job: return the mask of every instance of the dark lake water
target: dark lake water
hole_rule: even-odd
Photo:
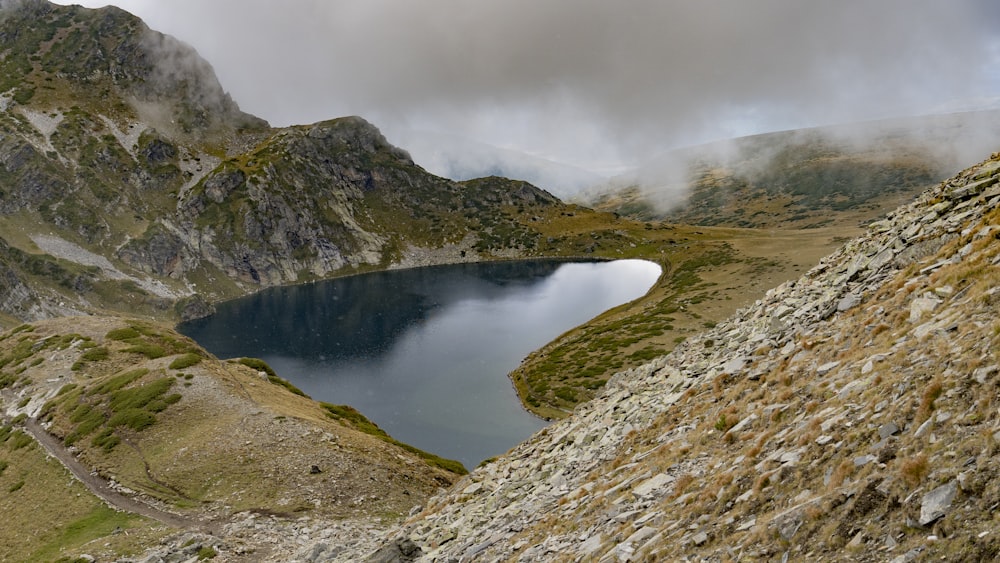
[[[599,263],[517,262],[454,265],[374,273],[291,287],[275,288],[219,305],[214,316],[182,324],[177,328],[220,358],[249,356],[264,359],[280,374],[316,400],[354,406],[396,439],[442,456],[459,460],[471,469],[484,459],[503,453],[548,423],[524,411],[507,376],[527,354],[607,309],[643,295],[659,277],[660,267],[638,259]]]

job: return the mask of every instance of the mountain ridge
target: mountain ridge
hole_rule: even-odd
[[[11,287],[0,311],[14,321],[116,308],[112,293],[128,292],[135,295],[127,310],[141,314],[185,318],[210,312],[210,303],[273,285],[299,282],[405,264],[407,253],[449,262],[531,255],[539,237],[524,217],[527,207],[563,205],[545,192],[519,184],[452,182],[427,173],[362,118],[343,118],[279,129],[241,111],[222,88],[208,63],[186,44],[149,29],[141,20],[115,7],[94,10],[28,0],[8,4],[0,14],[0,34],[6,39],[7,55],[0,65],[5,92],[0,117],[0,210],[5,220],[0,232],[12,255],[0,265]],[[46,284],[42,275],[26,286],[23,279],[43,271],[54,273]],[[74,292],[67,292],[57,279],[73,279]],[[92,254],[105,258],[95,270]],[[448,246],[446,253],[422,252]]]

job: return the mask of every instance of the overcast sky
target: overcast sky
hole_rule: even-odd
[[[801,0],[418,0],[118,0],[111,2],[139,16],[153,28],[190,43],[213,65],[223,85],[243,109],[278,125],[308,123],[344,115],[360,115],[378,125],[392,141],[394,132],[412,129],[445,132],[602,172],[671,148],[747,134],[798,127],[937,112],[967,100],[1000,99],[1000,2],[993,0],[843,0],[820,2]],[[96,8],[108,0],[82,2]]]

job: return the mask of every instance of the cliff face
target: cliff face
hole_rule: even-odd
[[[656,361],[613,377],[602,395],[435,498],[401,528],[390,532],[374,560],[634,561],[695,559],[814,560],[993,560],[1000,552],[993,516],[1000,488],[993,476],[1000,459],[1000,355],[1000,328],[996,316],[1000,267],[1000,153],[991,160],[964,171],[891,214],[798,279],[769,291],[763,299]]]
[[[528,254],[539,236],[518,219],[533,207],[557,205],[557,199],[532,186],[499,179],[478,183],[458,183],[435,177],[414,164],[405,152],[388,144],[375,127],[359,118],[345,118],[306,126],[272,129],[262,120],[242,112],[221,87],[210,66],[187,45],[151,30],[135,17],[112,7],[94,10],[27,0],[8,3],[0,10],[0,38],[5,49],[0,70],[0,166],[0,235],[8,245],[45,263],[45,270],[64,270],[84,281],[72,292],[63,291],[58,280],[43,276],[32,279],[35,297],[16,290],[3,303],[0,313],[24,321],[53,315],[55,311],[86,312],[119,307],[122,292],[135,295],[129,311],[168,317],[174,304],[180,317],[207,312],[206,308],[189,306],[194,294],[207,301],[237,296],[263,287],[412,262],[414,250],[450,249],[430,257],[436,262]],[[12,288],[36,273],[0,255]]]

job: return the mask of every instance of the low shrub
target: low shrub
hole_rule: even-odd
[[[9,447],[11,451],[14,451],[26,447],[34,440],[28,435],[22,431],[17,430],[10,434],[10,442]]]
[[[109,358],[109,350],[104,347],[95,347],[86,350],[79,358],[83,361],[94,362],[103,360]]]
[[[109,452],[120,443],[120,438],[114,434],[114,429],[108,428],[103,431],[93,438],[92,445],[102,448],[105,452]]]
[[[203,358],[202,356],[196,353],[187,353],[173,360],[169,365],[169,369],[179,370],[194,366],[201,362]]]
[[[107,424],[110,428],[104,432],[109,432],[111,429],[122,426],[126,426],[136,431],[140,431],[153,425],[156,421],[155,415],[145,410],[136,408],[131,408],[117,413],[111,417]]]
[[[139,331],[132,327],[125,327],[127,328],[116,329],[107,333],[105,337],[110,340],[125,341],[137,338],[141,335]]]
[[[237,360],[239,363],[265,373],[270,383],[284,387],[294,394],[308,398],[308,395],[286,380],[277,375],[271,367],[265,362],[257,358],[245,358]]]
[[[144,343],[141,343],[125,348],[124,352],[129,353],[134,353],[142,355],[149,359],[157,359],[166,356],[167,352],[163,347],[154,344]]]

